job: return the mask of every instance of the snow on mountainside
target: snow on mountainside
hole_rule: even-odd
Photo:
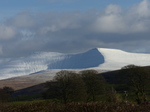
[[[99,65],[99,67],[97,68],[112,70],[120,69],[122,67],[127,65],[132,64],[140,66],[149,66],[150,64],[150,54],[145,54],[135,53],[131,53],[120,50],[114,49],[110,49],[98,48],[99,52],[101,52],[101,53],[104,57],[105,62],[103,64]]]
[[[96,48],[86,52],[77,54],[68,54],[49,52],[43,52],[35,53],[27,57],[23,57],[14,59],[15,58],[0,59],[0,79],[2,79],[19,76],[26,75],[42,71],[58,69],[82,69],[91,68],[105,70],[114,70],[119,69],[124,66],[130,64],[140,65],[143,66],[150,65],[150,54],[142,54],[130,53],[119,50],[114,49]]]

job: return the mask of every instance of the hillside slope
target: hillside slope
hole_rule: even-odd
[[[142,66],[146,66],[150,65],[150,54],[144,54],[130,53],[115,49],[96,48],[86,52],[77,54],[68,54],[49,52],[40,52],[32,54],[26,57],[14,58],[0,59],[0,79],[4,79],[12,77],[27,75],[32,74],[39,72],[45,72],[49,71],[50,72],[54,70],[69,69],[85,69],[89,68],[101,70],[116,70],[126,65],[133,64]]]

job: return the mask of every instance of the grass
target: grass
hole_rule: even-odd
[[[41,102],[46,102],[46,100],[35,100],[31,101],[16,101],[7,103],[7,104],[16,105],[24,104],[37,103],[35,102],[41,103],[39,102],[43,103]],[[48,99],[47,101],[49,101]]]
[[[82,103],[69,103],[65,105],[65,104],[58,103],[49,101],[36,101],[32,102],[16,103],[4,103],[0,104],[0,112],[150,112],[150,105],[143,105],[128,104],[123,104],[105,103],[100,102]]]

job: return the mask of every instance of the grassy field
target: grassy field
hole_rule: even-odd
[[[43,101],[21,102],[5,103],[1,103],[0,106],[0,112],[150,112],[150,105],[145,105],[127,104],[123,104],[105,103],[100,102],[88,103],[69,103],[65,105],[65,104],[58,103],[49,101],[44,101],[43,99]]]

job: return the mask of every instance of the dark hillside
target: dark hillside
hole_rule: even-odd
[[[120,75],[120,70],[115,70],[117,71],[111,71],[103,73],[100,74],[106,79],[106,81],[110,84],[114,84],[118,83],[118,81],[117,76]]]
[[[39,94],[45,91],[46,90],[45,85],[45,83],[42,83],[40,84],[26,88],[18,90],[15,91],[13,95],[14,96],[26,96],[30,95]]]
[[[122,74],[121,73],[121,69],[119,70],[112,71],[101,73],[100,73],[106,80],[109,84],[119,84],[119,80],[118,76],[120,75],[124,75]],[[150,66],[145,66],[144,68],[148,71],[149,71],[150,74]]]

